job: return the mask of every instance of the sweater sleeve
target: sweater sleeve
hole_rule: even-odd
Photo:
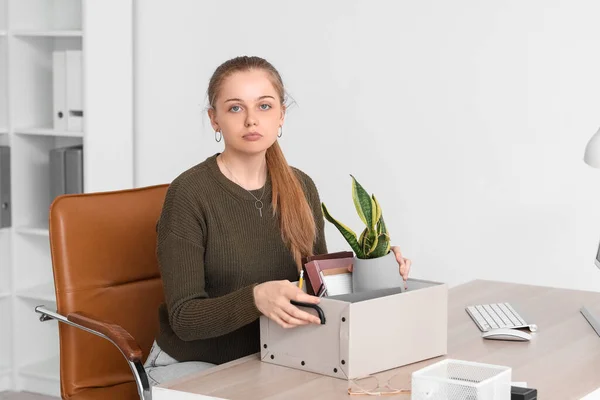
[[[250,285],[220,297],[210,298],[205,289],[204,250],[204,220],[195,202],[178,193],[174,190],[166,196],[162,214],[157,226],[158,236],[157,255],[164,288],[164,292],[171,328],[182,341],[189,341],[212,338],[224,335],[240,328],[256,320],[261,314],[255,305],[253,289],[255,285]]]

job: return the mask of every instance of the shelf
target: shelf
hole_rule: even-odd
[[[13,204],[12,222],[15,227],[26,228],[25,232],[40,236],[47,236],[48,222],[48,212],[52,203],[50,181],[50,153],[52,149],[82,144],[84,138],[29,135],[12,135],[11,140],[11,153],[15,155],[13,159],[12,168],[14,181],[20,183],[13,186],[12,195],[15,200]],[[43,232],[38,228],[44,228]]]
[[[5,299],[3,298],[7,298],[11,296],[11,294],[12,293],[3,291],[1,292],[0,293],[0,300]]]
[[[0,125],[7,125],[19,128],[17,132],[22,131],[40,136],[52,135],[56,137],[54,130],[53,87],[53,55],[54,51],[82,50],[82,37],[46,36],[15,36],[19,39],[12,42],[9,66],[11,73],[10,83],[17,89],[11,98],[10,111],[11,125],[0,120]],[[58,132],[72,137],[75,132]]]
[[[38,226],[25,226],[17,227],[16,226],[15,231],[20,234],[33,235],[38,236],[49,237],[49,229],[45,227],[41,226],[41,224]]]
[[[61,137],[83,137],[83,133],[84,132],[55,130],[51,128],[27,128],[23,129],[16,129],[14,134],[21,135],[48,136]]]
[[[19,374],[25,376],[50,380],[58,382],[60,378],[59,367],[59,357],[55,356],[37,363],[31,364],[23,367],[19,369]]]
[[[43,284],[30,288],[17,291],[17,296],[21,298],[27,299],[34,300],[46,301],[54,303],[56,302],[55,297],[55,293],[53,284]]]
[[[84,33],[80,30],[19,30],[11,33],[15,36],[26,37],[82,37]]]

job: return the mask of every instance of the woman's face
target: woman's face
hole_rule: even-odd
[[[226,148],[230,148],[238,152],[249,154],[254,154],[266,151],[277,139],[277,134],[284,121],[285,107],[281,105],[281,100],[269,77],[268,72],[261,70],[252,70],[248,71],[237,72],[226,78],[222,84],[216,100],[214,109],[208,110],[213,130],[221,131]]]

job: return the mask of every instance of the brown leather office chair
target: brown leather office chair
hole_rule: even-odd
[[[50,211],[50,241],[57,305],[56,313],[43,307],[36,307],[42,321],[55,319],[59,321],[60,356],[60,381],[62,397],[66,399],[148,399],[150,391],[147,377],[143,365],[158,330],[158,307],[164,298],[156,256],[156,226],[162,207],[168,184],[150,187],[109,192],[59,196],[52,204]]]

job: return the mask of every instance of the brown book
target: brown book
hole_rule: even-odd
[[[304,267],[307,284],[307,293],[313,295],[317,295],[320,287],[323,282],[320,276],[320,271],[326,272],[324,271],[331,269],[343,268],[348,271],[353,262],[353,252],[336,252],[322,255],[307,257],[308,261],[304,263]]]
[[[329,253],[304,257],[302,260],[302,264],[306,264],[308,262],[315,260],[340,259],[338,258],[352,258],[354,257],[354,253],[350,251],[341,251],[339,252]]]

